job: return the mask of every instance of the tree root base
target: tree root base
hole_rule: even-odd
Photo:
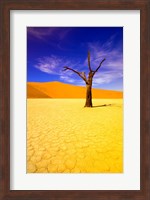
[[[86,105],[83,107],[94,107],[91,105]]]

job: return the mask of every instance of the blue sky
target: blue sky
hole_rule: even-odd
[[[98,88],[114,90],[123,90],[123,27],[28,27],[27,30],[27,82],[45,82],[58,81],[71,84],[83,86],[85,85],[84,81],[74,73],[70,71],[63,71],[63,67],[67,66],[76,70],[82,72],[88,73],[88,66],[87,57],[88,51],[90,51],[91,57],[91,66],[93,70],[97,68],[102,59],[106,59],[99,70],[95,75],[93,81],[93,88]]]

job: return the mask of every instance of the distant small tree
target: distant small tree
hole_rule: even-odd
[[[79,72],[67,66],[62,67],[64,68],[63,71],[70,70],[77,74],[79,77],[83,79],[86,85],[86,100],[84,108],[85,107],[92,107],[92,86],[93,78],[96,73],[100,68],[102,64],[105,60],[105,58],[102,60],[96,70],[92,70],[90,60],[90,52],[88,52],[88,66],[89,70],[88,75],[88,79],[86,76],[85,72]]]

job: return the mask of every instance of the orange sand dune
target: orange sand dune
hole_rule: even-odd
[[[42,83],[36,82],[28,82],[27,87],[27,97],[30,98],[85,98],[86,90],[86,88],[81,86],[77,86],[69,84],[67,84],[59,82],[46,82]],[[123,93],[118,91],[105,90],[101,89],[94,89],[93,87],[92,94],[93,98],[110,98],[112,99],[121,98],[123,97]]]
[[[35,87],[30,84],[28,84],[27,87],[27,94],[30,99],[30,97],[39,98],[50,98],[48,95],[39,90]]]

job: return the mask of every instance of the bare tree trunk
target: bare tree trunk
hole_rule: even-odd
[[[105,60],[105,59],[102,60],[96,70],[93,71],[91,67],[90,60],[90,52],[88,52],[88,65],[89,69],[88,78],[86,77],[86,73],[84,72],[78,72],[78,71],[71,68],[67,66],[64,66],[64,70],[62,71],[70,70],[77,74],[79,77],[83,79],[86,84],[86,100],[84,108],[85,107],[92,107],[92,84],[93,78],[95,74],[100,68],[102,64]]]
[[[84,108],[85,107],[92,107],[92,84],[86,84],[86,100]]]

